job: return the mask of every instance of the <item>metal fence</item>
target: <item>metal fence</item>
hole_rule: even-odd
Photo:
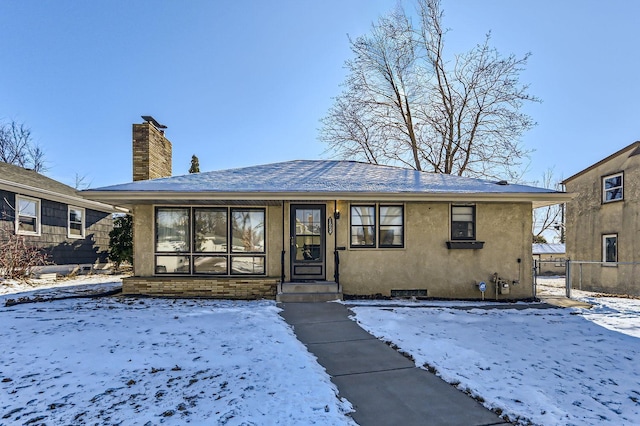
[[[562,294],[571,299],[573,289],[613,295],[640,296],[640,262],[609,262],[573,260],[567,259],[565,263],[564,274],[557,267],[557,261],[546,261],[534,260],[533,269],[533,298],[538,297],[542,291],[547,293]],[[559,272],[557,276],[549,278],[549,271],[553,268]],[[544,281],[538,278],[545,277]]]
[[[594,261],[568,260],[566,268],[566,296],[571,298],[571,290],[582,290],[609,294],[628,295],[636,296],[640,295],[640,262],[610,262]]]
[[[560,286],[563,290],[566,286],[566,280],[564,279],[566,272],[566,259],[543,260],[535,259],[534,258],[532,275],[533,275],[532,284],[533,282],[532,294],[535,299],[539,294],[539,277],[543,277],[548,278],[553,276],[558,277],[552,284],[545,280],[545,286],[553,286],[556,291]]]

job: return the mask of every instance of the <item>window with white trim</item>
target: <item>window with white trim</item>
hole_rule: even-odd
[[[155,215],[155,274],[204,275],[262,275],[266,274],[265,259],[265,209],[257,208],[214,207],[157,207]]]
[[[68,206],[68,238],[85,238],[85,210],[86,209],[72,206]]]
[[[22,235],[40,235],[41,229],[41,200],[17,195],[16,196],[16,206],[15,225],[16,233]]]
[[[623,174],[622,172],[607,176],[602,178],[602,185],[603,203],[623,200],[623,187],[624,183]]]
[[[351,205],[350,224],[350,247],[355,248],[400,248],[404,247],[404,205],[391,205],[369,204],[367,205]]]
[[[618,244],[617,240],[618,238],[617,234],[604,234],[602,237],[602,261],[608,263],[614,263],[618,261]]]

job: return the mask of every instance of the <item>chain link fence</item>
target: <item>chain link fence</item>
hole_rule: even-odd
[[[605,294],[631,296],[640,296],[640,262],[610,262],[594,261],[568,260],[566,270],[566,283],[567,297],[571,297],[571,290],[577,290],[601,293]]]

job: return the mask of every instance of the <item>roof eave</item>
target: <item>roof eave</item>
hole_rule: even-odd
[[[495,193],[467,192],[419,193],[411,192],[389,193],[363,192],[352,193],[338,192],[180,192],[158,191],[97,191],[87,190],[82,193],[87,198],[106,203],[125,205],[144,204],[152,202],[173,201],[193,201],[246,200],[251,201],[255,200],[316,201],[336,200],[396,202],[400,201],[469,202],[483,201],[492,202],[529,202],[533,203],[534,208],[563,203],[571,199],[573,195],[563,192],[541,193]]]
[[[601,160],[584,169],[573,175],[563,180],[561,183],[563,185],[588,172],[596,168],[614,158],[632,149],[640,149],[640,141],[636,141]]]
[[[88,199],[78,196],[76,197],[26,185],[11,181],[0,179],[0,187],[8,191],[24,195],[53,201],[71,205],[78,207],[88,208],[93,210],[112,213],[127,212],[127,210],[113,205],[96,200]]]

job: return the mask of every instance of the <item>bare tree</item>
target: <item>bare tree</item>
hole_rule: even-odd
[[[0,124],[0,161],[31,169],[40,172],[45,171],[44,151],[32,140],[30,129],[23,124],[15,121],[10,122]]]
[[[564,244],[564,230],[561,216],[563,205],[559,204],[538,208],[533,210],[533,221],[532,232],[534,242],[540,241],[544,238],[543,234],[548,231],[552,231],[559,235],[560,242]],[[545,188],[559,190],[561,190],[561,186],[560,181],[555,179],[553,173],[553,169],[549,169],[543,173],[542,182],[533,182],[537,186],[541,185]]]
[[[328,145],[328,151],[339,157],[356,159],[373,163],[398,164],[418,170],[478,177],[503,177],[519,179],[522,160],[531,153],[520,142],[521,135],[535,124],[529,116],[519,111],[525,101],[539,102],[537,98],[527,93],[529,86],[520,84],[519,77],[530,55],[504,57],[489,45],[490,35],[468,52],[450,57],[445,55],[445,31],[442,25],[443,12],[439,0],[417,0],[420,25],[416,27],[400,7],[373,24],[370,34],[349,40],[354,57],[346,62],[348,73],[343,90],[321,122],[320,139]]]
[[[87,175],[80,175],[80,174],[76,172],[75,174],[75,178],[74,189],[79,190],[84,190],[90,188],[92,182],[91,180],[87,181]]]

